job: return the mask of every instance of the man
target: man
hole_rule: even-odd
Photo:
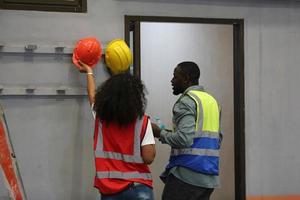
[[[162,200],[209,200],[210,196],[214,189],[219,186],[219,150],[222,137],[220,133],[220,110],[217,101],[210,95],[204,91],[202,86],[199,86],[200,71],[196,63],[192,62],[183,62],[178,64],[174,71],[173,77],[171,81],[174,95],[182,94],[173,106],[173,131],[161,130],[157,125],[152,124],[154,134],[162,143],[170,145],[172,149],[169,161],[165,171],[161,176],[165,184],[164,190],[162,196]]]

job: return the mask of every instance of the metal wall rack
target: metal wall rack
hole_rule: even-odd
[[[71,87],[67,86],[49,87],[29,86],[8,86],[0,85],[0,97],[3,96],[85,96],[87,95],[86,88],[82,87]]]
[[[40,45],[29,43],[31,44],[20,45],[16,45],[18,44],[13,45],[2,43],[0,41],[0,54],[47,54],[55,54],[72,55],[74,47],[75,46],[63,45],[65,44],[53,45]],[[102,53],[104,56],[105,50],[105,46],[102,46]]]
[[[41,46],[35,44],[17,45],[13,45],[1,44],[0,42],[0,54],[24,54],[28,53],[35,54],[57,54],[72,55],[73,51],[73,47],[71,47],[64,45],[46,46],[47,45]]]
[[[55,87],[48,87],[32,85],[6,85],[0,82],[0,98],[6,96],[66,96],[87,96],[86,88],[65,86],[64,85]],[[2,55],[14,55],[27,56],[42,55],[64,56],[72,56],[74,47],[59,44],[57,45],[40,45],[29,43],[31,44],[19,45],[6,44],[0,42],[0,60]],[[104,55],[105,49],[103,46],[102,54]]]

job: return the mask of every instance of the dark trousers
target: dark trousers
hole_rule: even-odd
[[[204,188],[192,185],[191,185],[180,180],[174,176],[175,175],[170,174],[167,179],[165,183],[165,185],[162,196],[162,200],[209,200],[210,196],[212,193],[214,189],[212,188]]]

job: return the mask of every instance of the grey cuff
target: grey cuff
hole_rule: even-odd
[[[168,133],[169,135],[169,131],[167,131],[163,129],[162,129],[160,133],[160,138],[159,139],[162,143],[166,143],[166,139],[165,139],[167,135]]]

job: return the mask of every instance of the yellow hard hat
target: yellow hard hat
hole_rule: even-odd
[[[132,54],[129,48],[124,40],[120,39],[116,39],[114,40],[113,40],[107,45],[105,55],[105,62],[108,68],[111,70],[112,74],[116,74],[127,71],[132,63]]]

